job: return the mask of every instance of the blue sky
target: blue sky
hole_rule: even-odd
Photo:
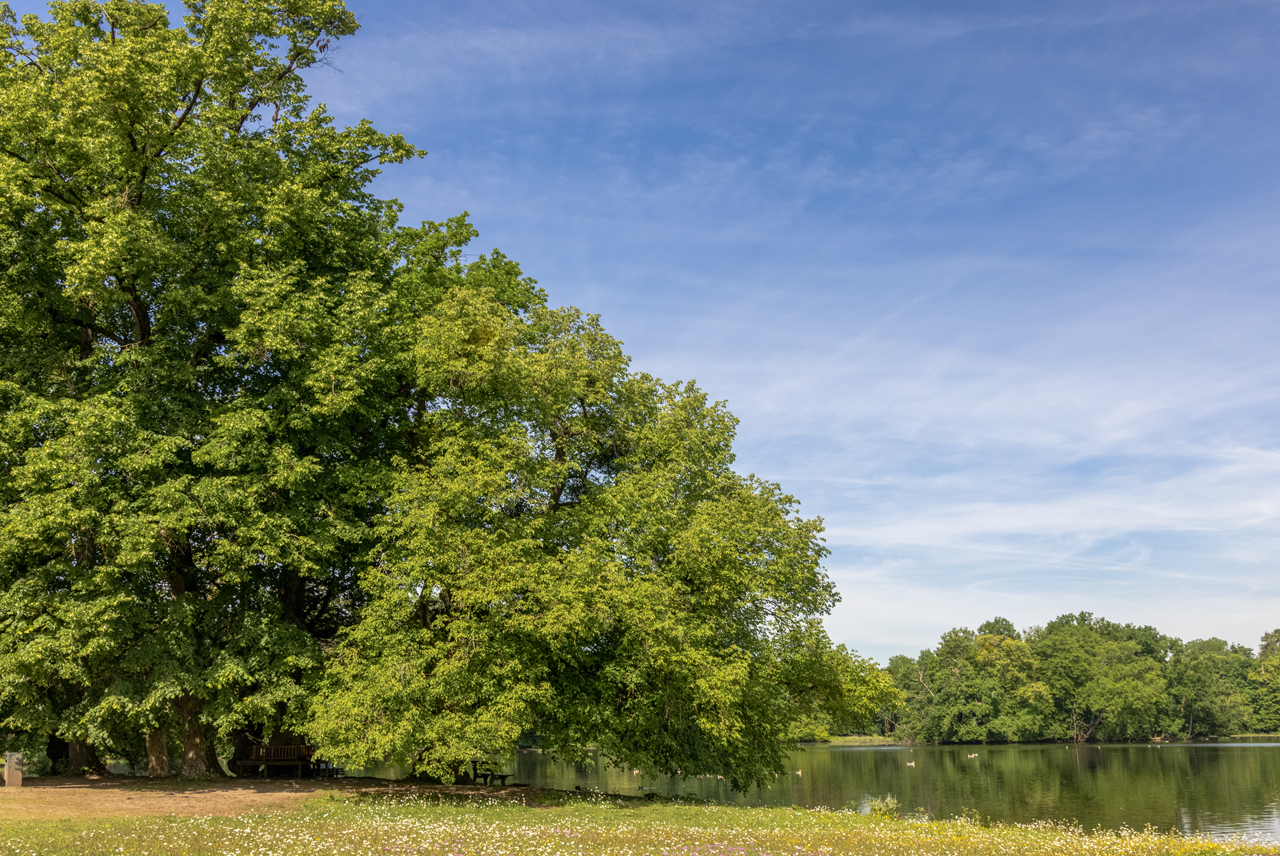
[[[561,302],[599,313],[643,369],[667,379],[694,379],[741,417],[740,468],[780,482],[827,523],[831,571],[844,599],[827,623],[834,638],[878,659],[931,646],[945,629],[1003,615],[1024,627],[1079,609],[1190,638],[1214,635],[1250,645],[1280,620],[1280,5],[1274,2],[870,3],[354,2],[363,30],[342,44],[335,66],[309,74],[316,96],[346,123],[365,117],[428,148],[430,156],[381,178],[381,192],[403,200],[410,221],[469,211],[481,232],[480,248],[502,247]]]
[[[481,232],[479,250],[500,246],[546,287],[553,301],[600,313],[641,369],[670,380],[691,378],[740,416],[740,468],[780,482],[828,525],[829,569],[844,598],[827,624],[834,638],[878,659],[931,646],[943,630],[1003,615],[1024,627],[1081,609],[1188,638],[1215,636],[1249,644],[1280,623],[1280,36],[1278,2],[841,2],[451,3],[350,1],[364,29],[342,43],[333,67],[308,73],[313,92],[344,123],[366,118],[429,149],[429,157],[379,178],[381,194],[401,199],[409,222],[469,212]]]

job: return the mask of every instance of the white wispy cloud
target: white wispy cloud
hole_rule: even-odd
[[[407,202],[410,218],[473,211],[485,245],[501,244],[560,301],[601,312],[644,370],[672,379],[694,377],[741,416],[740,466],[780,482],[827,520],[832,572],[846,598],[829,622],[834,635],[878,656],[925,647],[944,629],[1003,614],[1024,625],[1081,609],[1178,633],[1248,642],[1280,622],[1280,436],[1280,242],[1272,210],[1280,183],[1270,163],[1280,127],[1270,116],[1272,50],[1256,34],[1277,3],[1090,3],[1010,14],[967,3],[938,14],[921,4],[866,5],[852,12],[742,4],[631,7],[497,6],[413,26],[372,25],[339,60],[345,74],[314,77],[330,106],[420,140],[434,155],[381,185]]]

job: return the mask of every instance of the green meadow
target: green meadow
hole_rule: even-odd
[[[1247,840],[1217,841],[1141,830],[1089,831],[1068,824],[986,825],[977,817],[943,820],[875,816],[848,809],[749,808],[624,800],[604,795],[542,797],[543,803],[482,800],[463,802],[412,795],[356,795],[335,791],[310,798],[293,810],[218,817],[134,817],[86,821],[62,819],[9,823],[0,834],[0,849],[15,856],[96,856],[100,854],[252,854],[256,856],[290,856],[316,853],[433,856],[539,856],[605,854],[644,856],[803,854],[875,854],[953,856],[976,854],[1077,854],[1128,856],[1278,853],[1277,846]]]

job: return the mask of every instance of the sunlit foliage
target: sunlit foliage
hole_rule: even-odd
[[[819,622],[837,598],[822,568],[821,530],[778,485],[733,470],[734,417],[696,388],[640,375],[594,316],[549,306],[544,292],[503,254],[463,255],[476,233],[464,216],[411,228],[398,224],[399,205],[369,191],[378,170],[424,153],[363,123],[341,129],[307,99],[300,72],[321,63],[357,23],[340,0],[192,0],[180,22],[176,7],[125,0],[57,0],[48,20],[0,9],[0,726],[11,744],[48,751],[60,770],[100,767],[105,754],[148,763],[150,772],[219,773],[218,753],[234,759],[271,737],[313,741],[321,755],[341,762],[402,761],[421,773],[451,780],[472,759],[502,757],[529,731],[566,758],[593,744],[617,762],[656,772],[716,772],[742,787],[780,769],[795,721],[820,715],[844,730],[864,725],[896,692],[872,665],[831,644]]]

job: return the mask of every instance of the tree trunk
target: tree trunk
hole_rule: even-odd
[[[68,774],[69,747],[67,742],[56,735],[50,735],[45,753],[51,761],[52,770],[55,774],[62,775]]]
[[[146,738],[146,746],[148,758],[148,777],[165,777],[169,775],[169,758],[167,742],[167,731],[162,728],[147,732]]]
[[[232,759],[229,765],[233,774],[237,776],[242,776],[252,773],[249,762],[253,755],[254,748],[262,743],[262,727],[258,725],[251,728],[237,730],[233,735],[233,750]]]
[[[97,755],[94,747],[87,742],[73,739],[67,742],[68,751],[67,770],[67,775],[79,775],[102,772],[105,768]]]
[[[178,710],[183,722],[183,747],[180,774],[185,777],[193,777],[209,775],[219,776],[223,775],[212,741],[200,719],[202,705],[200,701],[189,696],[185,696],[178,702]]]

